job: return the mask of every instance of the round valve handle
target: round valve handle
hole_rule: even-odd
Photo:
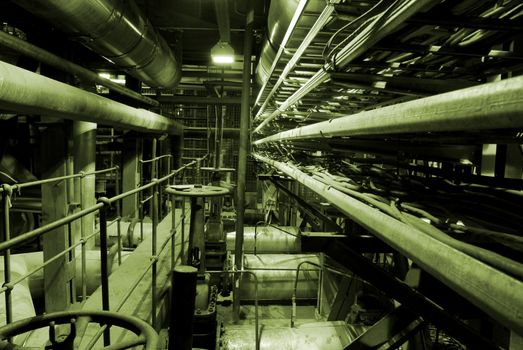
[[[165,192],[172,195],[190,197],[208,197],[223,196],[229,194],[230,190],[226,188],[217,186],[193,185],[172,185],[166,187]]]
[[[158,349],[158,335],[151,325],[138,318],[107,311],[98,311],[79,310],[75,311],[65,311],[46,314],[28,318],[11,323],[0,328],[0,349],[25,349],[24,347],[13,344],[9,344],[5,339],[33,330],[45,327],[50,327],[50,335],[54,335],[54,324],[71,324],[71,332],[63,342],[56,342],[56,339],[50,339],[53,344],[52,349],[58,349],[65,348],[66,345],[60,346],[61,344],[66,342],[70,345],[74,339],[76,331],[77,318],[87,318],[89,323],[98,323],[102,325],[117,326],[129,330],[138,336],[137,338],[108,346],[102,349],[111,350],[128,349],[140,345],[144,345],[146,350],[154,350]],[[71,336],[73,339],[67,339]]]

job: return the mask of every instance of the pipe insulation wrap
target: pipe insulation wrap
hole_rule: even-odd
[[[178,135],[182,133],[183,126],[175,121],[155,113],[143,109],[139,109],[128,106],[40,75],[0,61],[0,109],[16,112],[43,115],[67,119],[87,121],[144,132],[161,133],[166,133]]]
[[[133,1],[123,0],[99,0],[95,1],[73,0],[64,1],[60,0],[37,1],[33,0],[17,0],[16,3],[32,13],[48,21],[95,52],[101,55],[111,62],[127,70],[130,74],[152,87],[165,87],[172,88],[177,85],[181,77],[181,64],[180,59],[175,57],[164,38],[157,32]]]
[[[320,259],[318,255],[312,254],[261,254],[257,255],[249,254],[244,254],[244,269],[255,272],[258,282],[258,300],[290,300],[293,294],[294,284],[296,277],[296,269],[301,262],[308,261],[320,265]],[[296,297],[299,299],[313,299],[317,298],[319,274],[318,268],[309,264],[303,264],[300,269],[298,281]],[[255,300],[255,279],[249,274],[244,274],[242,278],[240,296],[242,300]]]
[[[254,253],[255,241],[256,243],[256,253],[297,253],[301,252],[301,242],[299,228],[292,226],[280,226],[276,227],[270,226],[259,226],[256,228],[252,226],[250,227],[244,227],[244,240],[243,249],[244,253]],[[229,232],[226,234],[227,250],[233,251],[235,246],[235,240],[236,232]]]
[[[257,154],[253,154],[254,158],[274,167],[323,197],[342,212],[392,247],[418,264],[425,270],[444,283],[502,324],[523,336],[523,282],[501,272],[460,251],[456,250],[418,230],[399,221],[335,189],[312,178],[295,167]]]

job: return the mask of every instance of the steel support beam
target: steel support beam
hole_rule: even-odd
[[[243,100],[239,97],[206,97],[183,95],[173,95],[171,96],[158,96],[157,100],[161,103],[187,104],[200,104],[204,105],[219,104],[240,104]]]
[[[179,134],[183,131],[183,125],[160,115],[143,109],[139,109],[128,106],[40,75],[0,61],[0,109],[17,112],[43,115],[67,119],[93,122],[143,132]]]
[[[306,126],[283,132],[255,141],[255,146],[270,142],[288,140],[301,140],[326,137],[333,137],[367,135],[379,135],[421,132],[472,131],[513,128],[523,127],[523,76],[508,79],[416,100],[364,112]]]
[[[502,324],[518,333],[523,335],[523,282],[505,274],[440,241],[433,238],[416,229],[397,220],[380,211],[365,204],[307,175],[294,166],[267,158],[258,154],[254,154],[254,158],[273,167],[301,183],[327,200],[336,208],[402,254],[414,261],[426,271],[444,283]]]
[[[249,130],[250,124],[250,100],[251,78],[251,54],[253,43],[254,9],[254,5],[253,0],[247,0],[246,5],[247,11],[244,38],[244,44],[242,97],[240,127],[240,136],[237,175],[237,188],[236,193],[237,207],[235,250],[235,268],[242,271],[243,255],[244,226],[245,204],[246,174],[247,170],[247,158],[249,151],[249,144],[250,134]],[[236,323],[239,319],[240,303],[239,289],[240,275],[235,276],[233,295],[233,318]]]

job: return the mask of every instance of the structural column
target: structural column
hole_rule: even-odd
[[[45,308],[46,312],[58,311],[67,309],[75,300],[74,275],[74,254],[67,254],[44,267]],[[42,179],[66,175],[67,167],[67,135],[62,124],[58,124],[47,127],[42,136]],[[42,225],[61,219],[69,214],[68,208],[67,181],[60,181],[42,185]],[[67,231],[69,226],[65,225],[47,233],[42,237],[44,261],[48,260],[67,248],[71,242],[73,236]]]
[[[244,56],[241,107],[240,134],[240,144],[238,164],[237,197],[237,214],[236,229],[235,252],[235,266],[237,270],[242,270],[243,251],[244,229],[245,196],[246,180],[247,157],[249,152],[250,102],[251,59],[253,37],[253,27],[254,15],[253,0],[247,0],[247,7],[246,24],[244,36]],[[233,290],[233,318],[236,323],[239,319],[240,304],[239,291],[239,274],[236,274]]]
[[[142,139],[138,138],[134,136],[129,138],[124,138],[124,142],[122,156],[122,193],[135,189],[140,185],[139,161],[142,150]],[[138,213],[138,194],[133,194],[122,199],[122,216],[132,218],[137,217]]]
[[[74,172],[78,173],[82,172],[89,173],[96,171],[96,133],[97,123],[78,121],[73,121],[73,146]],[[79,184],[75,197],[83,209],[93,206],[96,202],[95,193],[95,184],[96,176],[93,174],[82,177],[78,180]],[[82,237],[86,237],[93,233],[94,229],[94,213],[85,216],[81,218],[81,229]],[[94,240],[88,240],[85,247],[89,249],[94,249]],[[79,234],[75,233],[75,242],[78,241]]]

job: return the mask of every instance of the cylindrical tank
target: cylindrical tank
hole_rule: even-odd
[[[243,249],[244,253],[254,253],[255,239],[255,231],[256,233],[256,253],[297,253],[301,252],[301,246],[300,233],[298,228],[293,226],[258,226],[257,228],[253,227],[244,227],[244,244]],[[227,250],[234,251],[236,232],[229,232],[226,237],[227,241]]]
[[[362,329],[347,325],[342,321],[335,321],[331,322],[317,322],[304,324],[295,328],[264,325],[260,340],[260,350],[271,349],[302,350],[300,349],[315,350],[342,350],[363,332]],[[223,345],[220,349],[227,350],[242,350],[253,349],[255,346],[254,326],[250,325],[245,325],[239,326],[233,325],[226,327],[223,333],[221,341]]]
[[[320,264],[320,260],[318,255],[310,254],[244,254],[244,269],[255,272],[258,282],[258,300],[291,300],[293,292],[297,266],[304,261],[312,262],[316,264]],[[304,264],[300,269],[298,281],[296,297],[299,299],[313,299],[317,298],[318,284],[319,275],[318,268],[309,264]],[[242,300],[255,300],[255,282],[254,277],[249,274],[244,274],[241,281],[241,287],[240,296]]]

